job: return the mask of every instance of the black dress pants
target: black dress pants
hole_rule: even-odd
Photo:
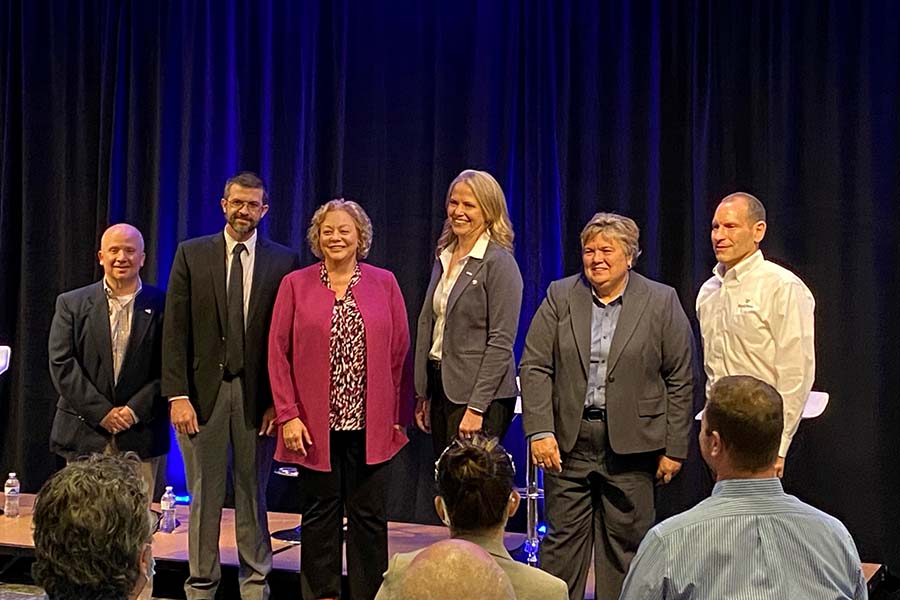
[[[440,371],[433,362],[429,360],[428,371],[428,380],[429,392],[431,400],[430,412],[433,447],[437,459],[443,451],[458,435],[458,428],[467,408],[467,404],[456,404],[447,399],[443,389]],[[508,430],[514,415],[516,398],[494,399],[483,415],[482,434],[489,436],[494,436],[502,440]]]
[[[387,524],[385,502],[389,461],[374,465],[366,465],[365,430],[353,431],[330,431],[330,452],[331,470],[327,472],[315,471],[300,467],[300,481],[309,502],[302,515],[301,571],[300,576],[303,599],[339,597],[341,593],[343,518],[345,511],[347,516],[346,550],[349,591],[351,600],[370,600],[374,598],[380,586],[388,564]]]

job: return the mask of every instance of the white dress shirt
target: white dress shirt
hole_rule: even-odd
[[[446,320],[446,312],[449,296],[460,274],[471,256],[479,260],[483,259],[491,238],[490,234],[486,229],[478,239],[469,253],[458,260],[455,265],[451,264],[453,251],[456,247],[457,241],[449,245],[441,252],[439,259],[442,265],[443,274],[434,291],[432,308],[435,315],[432,339],[432,345],[429,355],[430,359],[440,361],[442,356],[442,346],[443,336]]]
[[[731,375],[750,375],[769,383],[781,394],[784,402],[784,430],[778,456],[785,457],[798,425],[815,376],[814,327],[814,298],[805,284],[793,272],[764,259],[762,252],[758,250],[725,272],[723,265],[717,264],[710,279],[705,282],[698,293],[696,308],[702,337],[708,397],[711,386],[720,378]]]

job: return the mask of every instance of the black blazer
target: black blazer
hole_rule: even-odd
[[[215,234],[182,242],[176,252],[166,297],[166,317],[163,339],[163,359],[162,392],[166,397],[187,396],[196,410],[199,424],[205,423],[209,418],[216,400],[224,370],[227,322],[225,234],[221,231]],[[300,266],[297,252],[258,236],[250,300],[246,323],[245,341],[244,388],[245,415],[258,427],[266,409],[272,405],[271,389],[267,372],[268,334],[275,297],[282,277]]]
[[[58,295],[48,343],[50,374],[59,397],[50,437],[50,449],[64,456],[87,454],[102,451],[112,435],[98,424],[113,407],[127,405],[134,411],[139,420],[133,427],[116,435],[116,446],[123,451],[134,451],[144,459],[167,453],[169,449],[168,402],[160,395],[161,346],[163,323],[164,293],[146,283],[134,301],[131,333],[118,384],[114,377],[108,307],[102,281]]]

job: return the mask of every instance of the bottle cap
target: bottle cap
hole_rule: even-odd
[[[166,486],[165,489],[168,493],[169,492],[173,491],[173,486]]]
[[[9,478],[11,479],[16,478],[16,473],[14,472],[10,472],[9,474]]]

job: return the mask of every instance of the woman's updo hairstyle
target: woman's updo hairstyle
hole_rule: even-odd
[[[490,438],[477,434],[469,439],[458,439],[451,443],[436,462],[435,475],[439,495],[443,498],[452,529],[456,531],[470,531],[491,528],[503,523],[506,516],[509,498],[514,486],[515,469],[510,456],[495,437]]]

